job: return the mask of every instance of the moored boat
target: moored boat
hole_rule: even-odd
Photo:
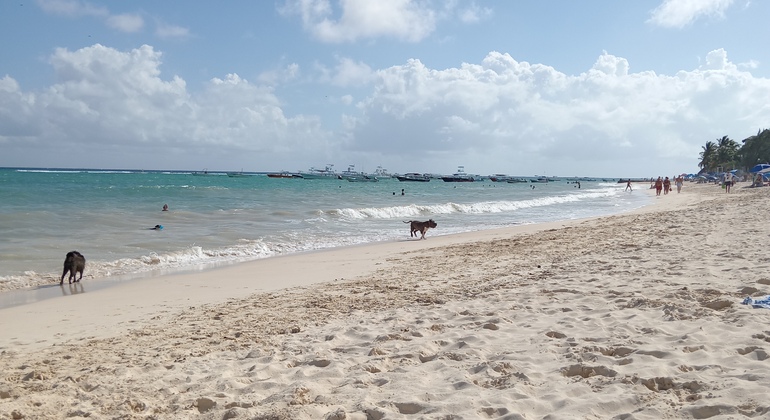
[[[489,177],[490,181],[495,182],[509,182],[509,180],[513,178],[509,176],[504,174],[494,174],[490,176]]]
[[[204,168],[203,171],[196,172],[192,172],[192,175],[197,176],[206,176],[210,175],[210,174],[206,168]]]
[[[361,174],[357,176],[352,176],[345,178],[350,182],[377,182],[379,181],[377,177],[371,175]]]
[[[288,179],[300,179],[304,177],[298,173],[293,173],[286,171],[280,171],[282,172],[269,173],[268,172],[267,177],[271,178]]]
[[[250,175],[243,172],[243,170],[239,171],[241,172],[229,172],[228,171],[227,176],[232,178],[239,177],[245,177],[250,176]]]
[[[442,176],[441,179],[445,182],[473,182],[477,179],[475,177],[466,173],[463,166],[458,166],[458,171],[450,176]]]
[[[425,174],[417,173],[407,173],[403,175],[397,175],[396,177],[399,181],[408,182],[412,181],[413,182],[429,182],[431,177]]]
[[[333,164],[327,164],[324,169],[317,169],[313,167],[309,171],[305,172],[299,172],[303,179],[341,179],[340,175],[333,170]]]

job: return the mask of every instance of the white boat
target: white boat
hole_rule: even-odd
[[[417,173],[407,173],[403,175],[397,175],[396,177],[399,181],[408,182],[406,181],[423,182],[430,182],[430,176],[425,174]]]
[[[377,182],[379,181],[377,177],[375,176],[365,174],[361,174],[357,176],[352,176],[345,178],[350,182]]]
[[[363,176],[364,174],[361,172],[356,172],[355,169],[355,165],[349,165],[347,169],[339,174],[340,178],[343,179],[358,178]]]
[[[381,167],[383,166],[377,166],[376,170],[375,170],[374,174],[370,174],[379,179],[387,178],[391,178],[393,176],[387,171],[388,170]]]
[[[333,164],[327,164],[324,169],[317,169],[313,167],[309,171],[305,172],[299,172],[303,179],[341,179],[340,175],[333,170]]]

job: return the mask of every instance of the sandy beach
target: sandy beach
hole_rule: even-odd
[[[199,272],[151,277],[91,291],[85,279],[80,292],[64,283],[62,296],[0,310],[0,419],[25,419],[362,419],[560,419],[767,418],[770,414],[770,311],[740,304],[745,297],[770,295],[770,254],[764,245],[770,235],[767,213],[770,188],[750,189],[737,185],[729,195],[716,186],[687,184],[682,192],[656,198],[654,204],[633,213],[595,219],[444,236],[430,230],[425,241],[408,240],[268,259]],[[648,193],[640,183],[633,194]]]

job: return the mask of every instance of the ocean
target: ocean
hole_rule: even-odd
[[[651,196],[641,191],[624,192],[625,185],[611,180],[581,181],[580,185],[564,180],[542,183],[497,183],[489,181],[450,183],[435,178],[429,182],[401,182],[392,177],[375,182],[350,182],[343,180],[276,179],[261,174],[234,177],[213,173],[198,177],[193,172],[0,168],[0,291],[58,285],[66,252],[77,249],[88,258],[84,281],[125,281],[150,275],[209,268],[215,266],[294,253],[368,243],[410,239],[407,221],[434,219],[439,227],[428,232],[427,237],[521,225],[615,214],[649,205]],[[161,211],[165,203],[169,211]],[[161,230],[151,229],[160,224]]]

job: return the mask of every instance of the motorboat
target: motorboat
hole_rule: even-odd
[[[361,172],[356,172],[355,167],[355,165],[349,165],[347,169],[339,174],[340,179],[361,178],[364,174]]]
[[[410,181],[417,182],[430,182],[430,176],[426,174],[416,173],[407,173],[402,175],[397,175],[396,177],[399,181],[410,182]]]
[[[495,182],[508,182],[508,181],[513,178],[509,176],[504,174],[494,174],[490,176],[489,177],[490,181]]]
[[[202,170],[204,171],[192,172],[192,175],[197,176],[206,176],[210,175],[209,171],[205,168]]]
[[[300,179],[304,177],[298,173],[293,173],[286,171],[280,171],[282,172],[269,173],[268,172],[267,177],[271,178],[288,179]]]
[[[356,176],[352,176],[345,178],[350,182],[377,182],[379,181],[377,177],[375,176],[364,174],[360,174]]]
[[[250,176],[250,175],[243,172],[243,170],[239,171],[241,172],[229,172],[228,171],[227,176],[232,178],[241,177],[245,177]]]
[[[507,183],[528,183],[528,180],[524,178],[511,178],[507,180]]]
[[[387,170],[387,169],[382,168],[382,166],[377,166],[377,167],[373,175],[375,177],[378,179],[389,178],[393,177],[392,176]]]
[[[309,171],[305,172],[299,172],[303,179],[341,179],[339,174],[333,170],[333,164],[327,164],[324,169],[319,169],[312,167]]]
[[[475,177],[466,173],[463,166],[458,166],[457,172],[449,176],[442,176],[441,179],[445,182],[472,182],[477,181]]]

